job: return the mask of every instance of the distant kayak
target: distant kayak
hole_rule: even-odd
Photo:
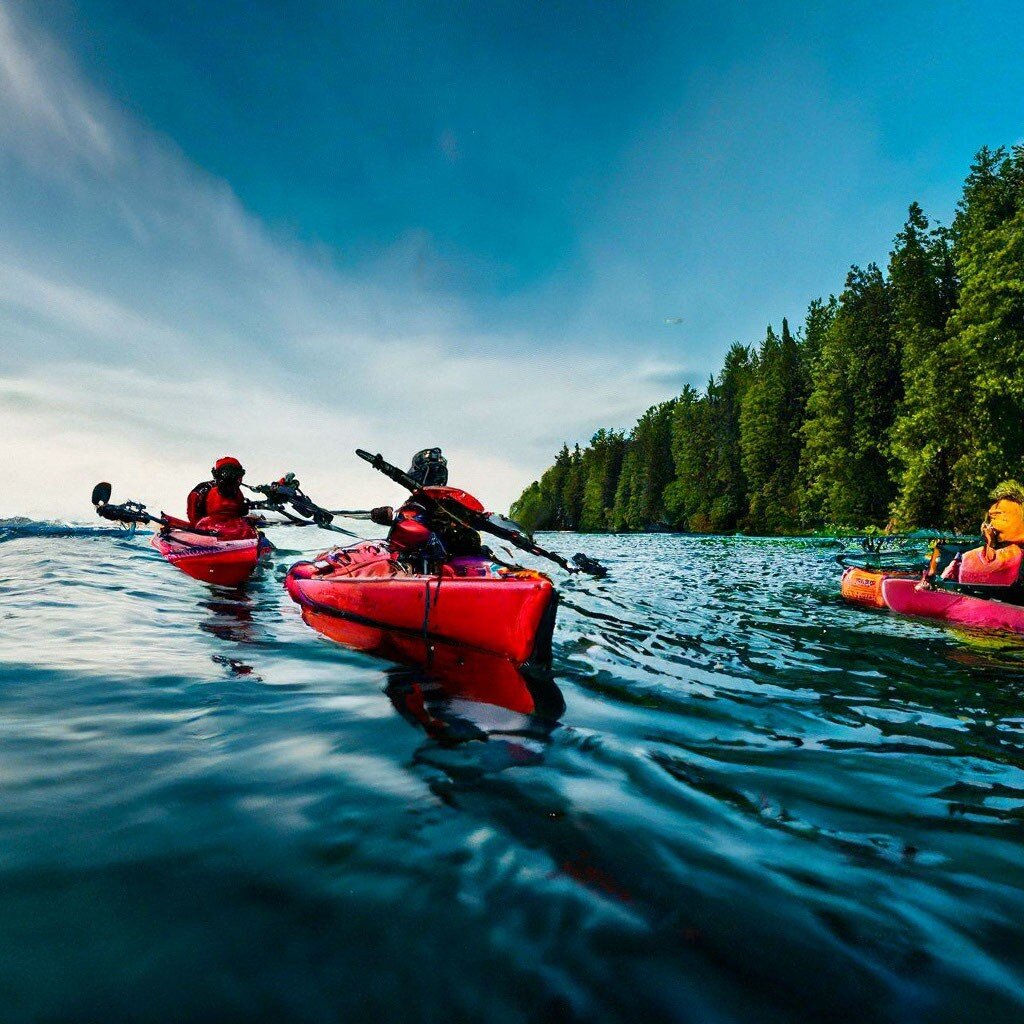
[[[537,571],[505,569],[485,558],[457,558],[437,576],[405,571],[384,543],[364,543],[323,553],[318,559],[293,565],[286,578],[287,593],[301,606],[304,620],[320,632],[348,646],[400,661],[414,661],[419,654],[450,660],[452,649],[496,656],[515,666],[546,665],[551,659],[551,641],[558,599],[550,579]]]
[[[871,570],[856,566],[845,568],[841,581],[841,595],[848,602],[870,607],[884,608],[902,615],[930,618],[974,629],[1010,631],[1024,633],[1024,606],[962,592],[949,584],[923,585],[919,574],[887,570]]]
[[[167,561],[195,579],[212,584],[229,587],[240,585],[252,575],[262,556],[273,548],[262,533],[250,538],[227,540],[183,528],[160,531],[154,534],[151,544]]]

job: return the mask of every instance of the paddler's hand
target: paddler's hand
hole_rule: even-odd
[[[381,506],[370,510],[369,517],[371,521],[378,525],[387,526],[393,525],[395,516],[394,509],[390,506]]]
[[[999,533],[988,520],[982,523],[981,530],[985,551],[985,556],[990,562],[994,556],[994,551],[999,539]]]

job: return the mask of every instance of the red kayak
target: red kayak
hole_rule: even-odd
[[[247,580],[255,570],[261,557],[273,548],[262,534],[242,539],[223,539],[207,534],[193,532],[184,521],[170,520],[174,525],[173,529],[165,529],[153,535],[151,544],[169,563],[176,566],[192,578],[225,587],[238,586]]]
[[[497,656],[517,667],[528,664],[540,666],[549,663],[558,596],[549,578],[535,571],[507,569],[481,557],[453,559],[438,575],[427,575],[406,571],[384,543],[363,543],[326,552],[315,561],[294,564],[284,582],[290,595],[301,607],[304,620],[319,632],[346,645],[398,661],[411,662],[436,656],[450,661],[453,649]]]

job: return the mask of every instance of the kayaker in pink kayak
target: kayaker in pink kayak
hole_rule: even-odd
[[[981,528],[984,545],[965,552],[953,560],[942,574],[942,578],[959,584],[1010,587],[1019,584],[1024,557],[1024,487],[1015,480],[1008,480],[998,485],[990,494],[991,505]]]
[[[253,524],[246,518],[250,510],[250,504],[241,491],[241,482],[246,472],[237,458],[226,456],[217,460],[211,472],[213,479],[197,484],[188,495],[187,510],[189,524],[203,530],[213,530],[221,539],[243,539],[256,536],[257,532]]]

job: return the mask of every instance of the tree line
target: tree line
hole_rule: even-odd
[[[850,269],[840,296],[813,300],[795,334],[786,318],[757,345],[734,344],[702,393],[687,384],[681,394],[647,410],[630,431],[600,428],[585,447],[563,445],[551,467],[522,493],[510,512],[530,529],[642,531],[653,529],[781,534],[819,529],[892,525],[897,528],[938,527],[975,530],[989,490],[1003,478],[1024,476],[1024,146],[981,150],[969,170],[951,227],[931,223],[916,201],[894,241],[885,272],[875,264]]]

